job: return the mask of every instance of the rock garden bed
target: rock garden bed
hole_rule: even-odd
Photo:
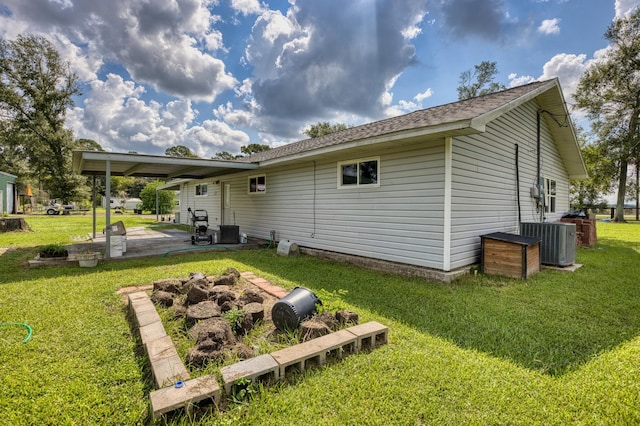
[[[307,340],[329,334],[335,331],[358,323],[358,316],[354,312],[337,309],[333,314],[329,309],[333,307],[331,301],[317,308],[319,312],[301,322],[298,328],[278,330],[272,321],[271,311],[278,298],[254,285],[240,275],[237,270],[229,268],[221,276],[211,276],[201,273],[191,273],[189,277],[181,279],[165,279],[154,282],[151,299],[157,307],[164,324],[187,368],[196,375],[217,371],[219,367],[291,346]],[[327,299],[338,299],[327,292]]]

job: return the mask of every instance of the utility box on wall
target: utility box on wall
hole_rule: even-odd
[[[541,258],[542,264],[557,266],[569,266],[575,264],[576,250],[576,225],[572,223],[546,222],[542,223],[534,222],[523,223],[520,224],[520,235],[530,237],[540,238],[541,242]]]

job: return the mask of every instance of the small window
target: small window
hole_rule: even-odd
[[[195,196],[200,196],[204,197],[208,195],[208,185],[206,184],[200,184],[195,186]]]
[[[360,160],[346,161],[338,163],[338,187],[379,186],[379,158],[372,158]]]
[[[248,193],[266,193],[266,177],[264,174],[259,176],[255,176],[249,177],[249,188]]]
[[[556,213],[556,181],[551,179],[545,178],[544,182],[545,204],[545,212],[550,213]]]

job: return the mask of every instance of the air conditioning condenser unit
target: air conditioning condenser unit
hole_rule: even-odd
[[[546,265],[561,266],[569,266],[575,264],[576,248],[576,228],[574,223],[552,223],[546,222],[542,223],[534,222],[524,222],[520,224],[520,235],[530,237],[535,237],[541,239],[541,263]]]

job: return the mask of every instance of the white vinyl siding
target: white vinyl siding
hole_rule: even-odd
[[[231,183],[232,213],[241,230],[251,236],[268,239],[270,230],[276,230],[277,239],[290,239],[302,246],[435,268],[442,268],[443,228],[444,149],[442,140],[419,143],[407,144],[407,149],[400,153],[395,147],[375,150],[382,178],[379,187],[363,186],[346,191],[337,189],[336,163],[349,154],[315,160],[305,160],[276,167],[261,168],[269,177],[269,190],[265,196],[256,197],[246,193],[247,172],[221,177],[223,181]],[[371,158],[372,152],[360,151],[356,155],[348,155],[352,158]]]
[[[519,233],[516,179],[516,144],[518,144],[519,156],[520,197],[522,222],[540,221],[540,213],[530,195],[530,189],[536,183],[536,117],[537,105],[531,101],[488,124],[486,133],[454,138],[454,156],[452,202],[452,234],[451,269],[479,262],[480,250],[480,235],[498,231]],[[549,123],[543,118],[541,122],[541,175],[555,178],[557,192],[555,213],[546,214],[545,221],[557,221],[569,208],[569,179],[549,132]]]
[[[220,214],[220,185],[210,180],[204,181],[195,181],[181,185],[180,192],[180,223],[185,224],[191,224],[191,216],[187,209],[190,208],[195,211],[196,209],[201,210],[206,210],[209,218],[209,227],[214,228],[221,223],[219,222]],[[196,196],[196,185],[207,184],[207,196]]]

